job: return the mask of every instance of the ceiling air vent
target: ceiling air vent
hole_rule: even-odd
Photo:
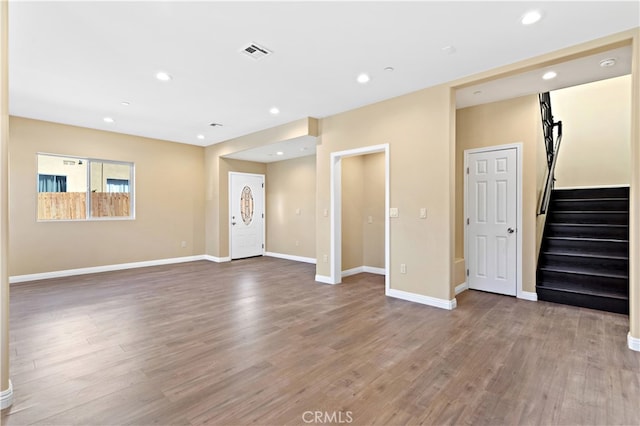
[[[255,60],[259,60],[273,53],[268,49],[262,46],[258,45],[254,43],[251,43],[241,49],[241,53],[245,54],[245,55],[254,59]]]
[[[222,124],[214,122],[210,123],[209,125],[212,127],[222,126]]]

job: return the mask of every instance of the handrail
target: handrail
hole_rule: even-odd
[[[542,196],[540,205],[538,215],[546,214],[549,205],[551,193],[552,192],[555,179],[554,173],[558,155],[557,156],[562,139],[562,134],[561,129],[558,135],[554,149],[554,154],[552,160],[551,167],[548,171],[547,178],[545,184],[545,188]],[[561,127],[561,122],[559,122],[559,130]]]
[[[540,205],[538,211],[538,215],[546,214],[549,205],[551,194],[554,184],[555,178],[554,174],[560,145],[562,138],[562,121],[554,122],[551,106],[551,101],[549,92],[539,93],[539,99],[545,146],[547,157],[547,162],[548,170],[544,190],[540,201]],[[553,130],[556,126],[558,130],[555,144]]]

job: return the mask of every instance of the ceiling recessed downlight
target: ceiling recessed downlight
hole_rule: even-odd
[[[126,101],[122,101],[121,104],[123,106],[129,106],[130,104],[130,102]]]
[[[521,21],[522,25],[531,25],[537,22],[542,18],[542,13],[537,10],[533,10],[526,13],[521,17]]]
[[[202,134],[198,134],[197,137],[197,139],[202,140],[206,139],[204,138],[206,137]]]
[[[109,123],[113,123],[116,121],[111,117],[104,117],[103,120],[104,122]]]
[[[601,67],[611,67],[615,65],[616,63],[616,59],[614,58],[608,58],[603,60],[599,63]]]
[[[549,80],[554,79],[557,75],[557,73],[553,71],[548,71],[541,77],[545,80]]]
[[[156,78],[161,81],[170,81],[172,78],[172,76],[166,72],[161,71],[161,72],[156,73]]]
[[[394,68],[390,66],[386,67],[385,66],[384,71],[390,72],[394,71]]]
[[[276,107],[271,107],[269,111],[271,115],[276,115],[280,113],[280,110]]]
[[[280,156],[284,155],[284,152],[280,151],[279,151],[275,153],[277,154],[276,155]]]
[[[357,82],[361,84],[365,84],[369,82],[370,81],[370,77],[369,75],[365,73],[362,73],[357,76]]]

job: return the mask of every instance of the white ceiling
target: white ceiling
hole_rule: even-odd
[[[10,0],[10,111],[12,115],[205,146],[306,117],[320,118],[604,36],[640,26],[640,2],[586,1],[558,2],[267,2],[194,2],[172,1],[144,2],[30,2]],[[249,42],[259,43],[274,52],[258,62],[238,52]],[[525,28],[518,19],[530,9],[542,10],[544,18],[538,23]],[[466,105],[488,97],[496,87],[487,84],[471,101],[460,96],[459,103]],[[371,74],[371,81],[363,86],[354,80],[361,71]],[[170,82],[160,82],[153,76],[163,70],[174,76]],[[274,105],[282,111],[276,116],[268,112]],[[574,76],[585,69],[582,65],[573,69]],[[115,123],[104,123],[103,117],[114,117]],[[222,127],[209,127],[210,122],[222,123]],[[454,54],[442,49],[453,45]]]

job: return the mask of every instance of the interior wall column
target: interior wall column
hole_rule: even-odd
[[[8,253],[8,140],[9,134],[8,127],[9,123],[8,106],[8,4],[7,0],[1,0],[0,5],[0,358],[1,362],[0,371],[0,408],[4,409],[12,404],[13,398],[13,392],[9,376],[9,306]]]
[[[628,336],[628,345],[630,349],[640,351],[640,118],[640,30],[636,30],[633,40],[632,49],[632,95],[631,115],[632,119],[631,140],[631,176],[630,199],[629,253],[630,265],[629,278],[630,328]]]

